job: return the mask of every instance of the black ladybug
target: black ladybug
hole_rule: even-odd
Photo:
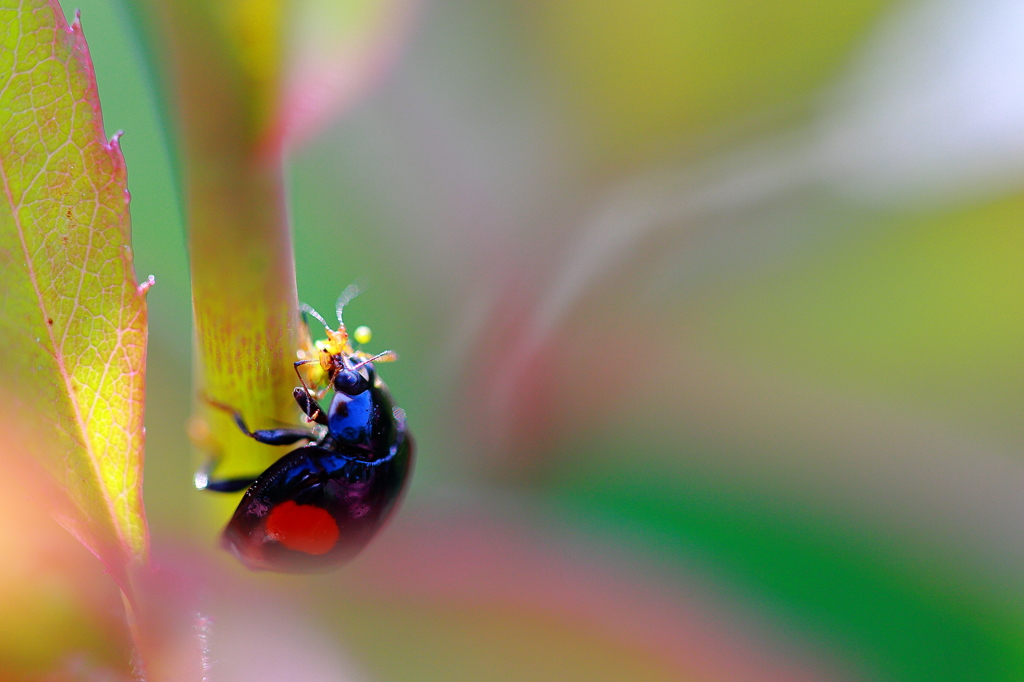
[[[272,445],[287,445],[305,440],[309,443],[288,453],[257,477],[217,480],[209,478],[215,461],[200,469],[195,476],[196,488],[221,492],[234,492],[248,488],[223,533],[221,544],[251,569],[287,572],[315,572],[329,570],[352,558],[369,543],[394,511],[406,486],[414,457],[414,445],[406,426],[404,412],[396,406],[372,363],[397,359],[391,351],[372,356],[352,349],[340,314],[344,306],[358,291],[351,287],[338,300],[338,331],[331,330],[320,315],[306,305],[302,309],[323,323],[329,337],[314,347],[308,341],[295,366],[302,386],[293,391],[297,403],[313,425],[312,429],[287,428],[250,431],[241,415],[228,406],[210,401],[213,406],[231,412],[240,429],[255,440]],[[334,393],[327,411],[318,402],[332,388]],[[369,341],[369,329],[356,329],[357,341]]]

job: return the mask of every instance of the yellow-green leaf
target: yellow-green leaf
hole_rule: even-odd
[[[104,562],[124,588],[128,568],[146,557],[148,537],[142,501],[143,412],[146,323],[145,289],[139,287],[133,270],[125,163],[116,140],[106,142],[91,61],[79,22],[69,27],[57,0],[0,0],[0,271],[0,390],[29,435],[25,448],[56,480],[64,498],[54,500],[59,519]]]

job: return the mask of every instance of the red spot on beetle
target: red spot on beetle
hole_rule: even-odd
[[[289,549],[313,555],[324,555],[334,547],[339,537],[339,530],[336,522],[329,512],[319,507],[311,505],[300,505],[290,499],[273,508],[266,521],[266,534]]]

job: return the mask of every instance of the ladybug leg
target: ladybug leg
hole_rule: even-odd
[[[303,387],[296,387],[293,391],[293,396],[300,408],[310,421],[323,425],[328,425],[328,419],[325,412],[307,388]]]
[[[193,481],[195,486],[198,490],[208,490],[218,492],[236,492],[247,488],[256,480],[257,476],[250,476],[227,479],[213,479],[212,474],[219,464],[221,459],[220,455],[212,455],[195,472]]]
[[[301,440],[315,440],[315,436],[307,431],[302,429],[286,428],[250,431],[239,413],[226,405],[207,399],[208,403],[217,408],[231,413],[235,422],[242,432],[260,442],[272,445],[286,445],[295,443]],[[197,489],[229,493],[244,490],[257,480],[258,475],[254,475],[227,479],[215,479],[211,476],[221,460],[219,456],[209,458],[196,472],[194,476],[194,484]]]
[[[218,480],[214,479],[208,479],[204,488],[199,489],[217,492],[231,493],[247,489],[255,482],[256,478],[248,477],[244,478],[238,478]]]
[[[315,364],[319,365],[319,361],[307,359],[293,362],[293,366],[297,376],[302,386],[311,397],[315,400],[323,397],[329,388],[329,381],[327,386],[315,391],[309,388],[305,379],[299,369],[300,366]],[[302,411],[306,412],[304,406]]]
[[[255,476],[226,479],[215,479],[211,478],[212,472],[216,467],[218,460],[211,460],[199,468],[194,475],[194,485],[199,490],[205,490],[228,493],[243,490],[249,487],[259,477]]]
[[[316,441],[316,435],[305,429],[289,428],[269,429],[250,431],[241,414],[228,406],[208,399],[208,403],[217,408],[230,413],[239,429],[246,435],[261,443],[272,445],[289,445],[304,440]]]
[[[289,445],[304,440],[316,441],[316,435],[304,429],[289,428],[269,429],[250,431],[240,414],[236,412],[233,415],[235,422],[239,427],[241,431],[258,442],[270,445]]]

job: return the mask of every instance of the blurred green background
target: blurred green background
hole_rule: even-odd
[[[1024,11],[1008,2],[608,1],[589,2],[436,0],[413,7],[411,34],[368,93],[292,157],[288,173],[300,299],[325,310],[349,282],[365,277],[371,287],[347,310],[347,322],[374,327],[373,349],[396,348],[402,360],[382,370],[418,438],[420,458],[408,500],[377,554],[318,580],[238,575],[250,590],[271,595],[353,665],[352,680],[622,680],[851,679],[905,681],[1017,680],[1024,677],[1024,429],[1019,416],[1024,406],[1024,55],[1017,41]],[[190,486],[197,458],[184,432],[190,406],[191,309],[182,210],[176,192],[175,163],[154,83],[127,12],[114,0],[79,0],[109,134],[124,129],[138,275],[157,277],[151,292],[145,497],[157,556],[197,551],[228,572],[239,570],[214,547],[223,512]],[[481,583],[465,592],[441,579],[450,572]],[[279,679],[272,666],[247,679]]]

